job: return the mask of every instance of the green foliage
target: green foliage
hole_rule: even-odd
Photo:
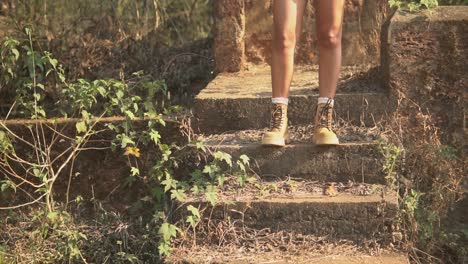
[[[423,8],[428,9],[433,8],[438,6],[438,0],[389,0],[389,3],[392,8],[400,8],[407,9],[410,11],[414,11],[419,10]]]
[[[383,157],[383,167],[382,169],[386,175],[385,178],[387,181],[387,186],[394,190],[398,188],[397,183],[397,178],[398,178],[396,170],[396,166],[398,161],[401,157],[402,152],[403,154],[403,149],[390,143],[386,142],[380,142],[379,146],[379,150]]]
[[[197,225],[201,218],[201,216],[198,208],[193,207],[195,206],[190,205],[188,207],[187,205],[187,210],[191,212],[191,215],[188,216],[186,221],[190,224],[191,227],[195,229],[196,225]]]
[[[96,1],[90,0],[73,1],[59,0],[51,1],[39,0],[37,1],[18,1],[12,14],[19,23],[25,23],[37,25],[41,25],[40,31],[49,31],[49,34],[57,34],[61,37],[67,37],[71,39],[71,34],[84,35],[90,31],[92,26],[100,26],[97,38],[120,38],[129,36],[136,39],[141,39],[150,32],[156,30],[162,33],[159,41],[168,46],[179,45],[188,41],[206,37],[210,32],[210,19],[211,3],[207,0],[200,1],[174,0],[143,1],[121,0],[117,1],[109,0]],[[44,15],[56,18],[44,21]],[[87,23],[79,23],[85,19]],[[113,30],[117,32],[108,32]]]
[[[167,223],[163,223],[159,229],[158,233],[160,234],[161,238],[159,246],[159,252],[163,255],[169,255],[171,250],[171,240],[176,237],[178,232],[180,232],[179,228],[177,228],[177,226]]]
[[[401,212],[405,214],[413,216],[415,212],[419,207],[420,205],[420,200],[422,195],[423,194],[419,192],[414,190],[411,190],[408,195],[405,196],[402,202],[402,207]]]
[[[194,143],[200,153],[209,157],[210,161],[192,173],[190,179],[182,179],[176,176],[174,171],[178,168],[185,148],[172,144],[164,143],[159,129],[167,123],[163,116],[181,109],[175,106],[163,108],[158,103],[163,102],[168,95],[167,87],[163,81],[155,80],[139,72],[134,74],[131,80],[100,79],[91,81],[82,78],[75,81],[69,81],[60,63],[49,53],[35,50],[31,29],[27,28],[25,32],[27,38],[23,41],[7,38],[1,42],[3,48],[0,54],[7,59],[2,62],[2,76],[9,76],[1,80],[4,85],[13,83],[18,88],[14,103],[10,113],[15,113],[15,117],[37,120],[53,117],[72,118],[78,119],[74,125],[74,134],[65,136],[59,131],[54,129],[45,131],[39,122],[27,127],[33,137],[22,141],[29,149],[30,154],[24,155],[19,144],[13,140],[21,138],[2,123],[0,129],[0,163],[12,169],[0,183],[1,194],[14,191],[25,181],[33,191],[28,194],[36,199],[32,204],[45,202],[46,206],[33,220],[41,224],[36,231],[45,241],[52,232],[64,243],[58,246],[61,258],[76,260],[82,258],[81,245],[87,240],[83,234],[67,228],[67,223],[73,222],[69,214],[54,202],[54,184],[59,179],[63,179],[67,174],[79,176],[79,172],[63,170],[87,147],[93,147],[90,138],[106,131],[113,133],[114,137],[109,147],[114,151],[120,151],[128,158],[129,174],[123,186],[130,186],[138,182],[144,182],[147,194],[141,202],[154,204],[157,226],[148,232],[157,234],[159,241],[158,250],[161,255],[168,255],[171,251],[173,240],[184,231],[170,222],[168,209],[172,203],[184,203],[188,196],[202,196],[214,206],[218,201],[218,193],[227,180],[233,178],[242,186],[251,180],[246,176],[250,161],[244,154],[236,161],[229,154],[221,152],[208,153],[208,149],[200,142]],[[156,150],[157,160],[148,171],[140,166],[143,154],[140,149],[149,147]],[[187,210],[190,214],[186,220],[194,232],[202,216],[198,208],[188,205]],[[64,151],[59,151],[54,143],[49,144],[41,139],[51,133],[70,147]],[[52,109],[48,108],[45,101],[47,92],[52,87],[60,91]],[[123,245],[116,243],[123,248],[117,253],[118,261],[139,262],[135,255],[125,252]],[[121,122],[104,121],[103,117],[124,116]],[[144,126],[136,126],[135,122],[143,119],[147,120]],[[79,197],[72,202],[81,203],[83,199]],[[14,170],[19,164],[25,171]],[[69,205],[67,192],[65,208]],[[98,121],[104,124],[97,129]],[[29,206],[23,204],[17,207]]]

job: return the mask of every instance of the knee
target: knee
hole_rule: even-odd
[[[319,31],[318,34],[318,42],[320,46],[320,47],[330,49],[339,48],[341,45],[341,32],[339,28],[331,28],[333,29],[328,29]]]
[[[284,51],[294,49],[296,45],[296,36],[295,32],[292,32],[286,31],[284,32],[279,32],[274,34],[274,45],[273,45],[276,50],[279,50]]]

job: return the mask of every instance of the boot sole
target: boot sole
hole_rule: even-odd
[[[289,135],[286,136],[282,138],[263,138],[262,141],[262,145],[265,146],[283,147],[290,142],[290,140]]]
[[[313,140],[313,143],[318,146],[335,146],[339,145],[339,140],[336,138],[330,138],[323,140],[321,142],[317,142],[314,138]]]

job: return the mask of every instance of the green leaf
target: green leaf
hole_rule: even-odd
[[[33,171],[34,176],[37,177],[41,177],[42,175],[41,171],[37,168],[34,168]]]
[[[124,95],[123,91],[120,90],[116,92],[116,95],[118,99],[122,99]]]
[[[128,110],[126,110],[125,113],[126,116],[132,120],[134,120],[136,118],[133,112],[132,112]]]
[[[42,90],[45,90],[45,86],[44,85],[39,83],[40,84],[36,84],[36,86]]]
[[[8,180],[4,180],[0,186],[0,191],[3,192],[4,192],[9,189],[13,189],[16,193],[16,186],[12,181]]]
[[[245,172],[246,170],[245,165],[239,161],[237,161],[237,163],[242,172]]]
[[[98,85],[97,90],[101,96],[105,97],[107,92],[105,88],[103,86],[99,86]]]
[[[212,206],[216,205],[217,199],[217,193],[213,192],[207,192],[205,195],[207,200],[211,203]]]
[[[135,143],[131,138],[124,134],[122,134],[121,142],[121,146],[123,149],[127,147],[127,145],[135,145]]]
[[[225,161],[231,168],[232,166],[232,156],[229,154],[224,152],[218,151],[214,153],[214,158],[217,160]]]
[[[167,223],[163,223],[160,228],[158,232],[163,237],[164,241],[169,241],[173,238],[177,236],[177,227],[174,225]]]
[[[90,113],[85,110],[82,110],[81,114],[84,119],[86,120],[90,119],[91,115]]]
[[[29,36],[30,36],[32,31],[31,28],[27,27],[25,29],[25,33]]]
[[[76,129],[78,133],[83,133],[87,131],[87,126],[85,122],[86,121],[80,121],[76,123]]]
[[[187,210],[191,212],[192,214],[193,215],[199,218],[201,218],[200,214],[199,209],[191,205],[188,205],[187,208]]]
[[[166,180],[162,181],[161,183],[164,187],[165,185],[164,191],[167,192],[171,189],[176,187],[177,183],[177,180],[175,180],[170,177],[166,177]]]
[[[161,136],[158,131],[152,130],[151,131],[149,134],[152,141],[157,145],[159,145],[161,137]]]
[[[19,51],[17,49],[13,48],[12,50],[11,48],[11,51],[14,55],[15,56],[15,60],[19,60],[18,59],[20,55]]]
[[[181,189],[175,190],[177,189],[173,189],[171,192],[171,198],[172,200],[176,200],[180,202],[182,202],[186,199],[186,195],[184,191]]]
[[[199,141],[198,140],[195,144],[197,149],[199,150],[203,150],[201,151],[206,152],[206,148],[203,142]]]
[[[159,253],[162,255],[166,255],[166,256],[170,254],[171,247],[170,243],[163,242],[162,241],[158,247]]]
[[[209,175],[211,179],[215,180],[217,173],[221,171],[221,169],[218,165],[214,164],[209,164],[211,165],[205,165],[203,172],[204,173]]]
[[[220,186],[224,185],[224,183],[226,179],[225,174],[220,174],[220,176],[219,174],[217,178],[218,182],[218,186]]]
[[[33,95],[36,101],[40,101],[41,98],[41,94],[37,93],[34,93]]]
[[[250,158],[246,155],[244,154],[239,157],[239,158],[242,162],[243,164],[248,166],[250,162]]]
[[[239,185],[243,187],[244,185],[245,187],[246,177],[245,175],[239,175],[238,177],[238,181]]]
[[[53,67],[55,70],[58,64],[58,60],[57,60],[53,58],[50,58],[49,56],[49,62]]]
[[[134,167],[132,167],[131,170],[131,174],[132,176],[136,176],[140,175],[140,172],[138,168]]]
[[[214,206],[216,204],[217,200],[217,190],[216,186],[214,186],[210,184],[209,186],[208,184],[206,191],[205,196],[208,201]]]
[[[57,212],[51,212],[47,214],[47,218],[49,218],[51,220],[55,220],[57,218],[58,214]]]

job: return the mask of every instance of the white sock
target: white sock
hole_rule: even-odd
[[[330,100],[331,100],[330,105],[331,106],[333,107],[334,105],[334,101],[336,101],[332,98],[326,97],[319,97],[318,100],[318,104],[325,104]]]
[[[288,105],[289,101],[289,99],[284,97],[274,97],[276,98],[272,98],[272,103],[275,104],[281,104]]]

